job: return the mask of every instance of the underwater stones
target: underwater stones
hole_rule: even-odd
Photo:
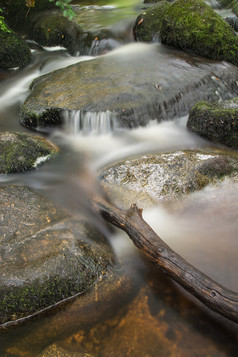
[[[237,156],[230,156],[220,151],[207,151],[185,151],[157,154],[144,155],[140,157],[127,160],[116,164],[104,170],[100,175],[100,179],[105,187],[116,184],[124,187],[129,190],[136,191],[143,195],[148,194],[154,201],[163,200],[169,200],[189,193],[201,189],[209,184],[218,182],[226,177],[237,176],[238,166]]]
[[[22,40],[20,36],[19,36],[7,27],[6,26],[6,30],[0,29],[0,68],[5,70],[13,68],[23,67],[30,63],[31,57],[31,52],[29,46]]]
[[[163,120],[187,115],[191,107],[200,100],[214,100],[231,98],[236,92],[238,96],[238,72],[236,67],[226,63],[218,63],[189,55],[185,53],[156,44],[151,45],[139,43],[133,43],[119,48],[104,56],[78,63],[42,76],[33,81],[30,94],[22,105],[20,116],[23,125],[33,128],[60,125],[64,120],[63,113],[78,111],[83,114],[111,112],[111,120],[120,126],[129,128],[146,125],[151,119]]]
[[[106,240],[95,227],[83,219],[75,218],[68,215],[58,207],[49,201],[43,196],[26,187],[6,186],[0,188],[0,220],[1,224],[0,251],[1,255],[0,266],[1,271],[0,284],[0,294],[1,298],[0,311],[0,324],[26,317],[45,309],[49,308],[63,300],[74,296],[87,290],[101,278],[115,259],[111,249]]]
[[[141,14],[137,18],[133,28],[134,30],[134,36],[137,41],[152,42],[158,42],[160,37],[160,29],[163,17],[170,5],[168,1],[160,1],[159,3],[147,9]]]
[[[7,174],[24,172],[32,170],[38,165],[43,162],[47,160],[56,153],[57,150],[55,146],[48,141],[41,137],[34,136],[29,134],[16,132],[0,132],[0,174]]]
[[[221,18],[214,10],[203,1],[199,0],[177,0],[169,6],[163,18],[161,28],[160,35],[162,43],[180,48],[186,51],[190,51],[199,55],[216,60],[226,60],[238,66],[238,38],[236,34],[226,21]]]
[[[195,105],[191,110],[188,118],[187,127],[192,131],[198,135],[205,138],[217,143],[223,144],[229,147],[234,149],[238,149],[238,98],[232,98],[234,99],[218,102],[219,103],[205,102],[200,102]]]

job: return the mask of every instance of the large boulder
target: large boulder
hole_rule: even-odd
[[[19,173],[29,171],[35,169],[37,165],[47,160],[55,154],[57,150],[55,146],[48,141],[41,137],[34,136],[29,134],[17,132],[2,132],[0,135],[0,174],[4,174]]]
[[[151,199],[155,202],[163,200],[171,200],[201,189],[210,184],[218,183],[226,177],[237,177],[238,167],[237,155],[230,156],[222,152],[209,150],[193,151],[187,151],[144,155],[140,157],[128,159],[113,165],[103,170],[100,175],[100,179],[105,188],[112,185],[117,192],[115,185],[122,186],[124,191],[137,192],[137,202],[143,200],[145,195],[148,195],[147,202]],[[121,193],[118,204],[124,204],[123,199],[125,199]]]
[[[110,247],[106,240],[93,225],[88,223],[85,219],[74,218],[39,194],[26,187],[14,186],[0,187],[0,220],[1,224],[0,253],[1,258],[0,263],[1,272],[0,281],[0,294],[1,298],[0,311],[0,324],[29,316],[48,308],[62,301],[85,291],[94,285],[105,273],[114,260],[114,256]]]
[[[10,0],[5,2],[4,11],[4,15],[9,25],[13,30],[18,31],[25,31],[29,24],[30,19],[42,11],[46,11],[54,9],[57,9],[55,3],[48,0],[36,0],[34,6],[35,7],[28,8],[26,5],[26,0]]]
[[[99,123],[104,117],[108,118],[111,126],[118,124],[129,128],[147,124],[152,119],[163,120],[187,115],[192,106],[200,100],[214,100],[231,98],[238,90],[237,82],[238,78],[237,68],[227,63],[218,63],[191,56],[179,51],[168,49],[156,44],[152,45],[135,43],[120,48],[104,56],[88,61],[78,63],[63,69],[58,70],[40,77],[31,84],[31,92],[22,106],[20,115],[22,124],[29,127],[46,126],[53,126],[78,118],[78,125],[75,121],[74,125],[83,126],[83,122],[94,116]]]
[[[58,11],[54,12],[41,12],[33,16],[32,15],[27,28],[27,33],[30,39],[35,41],[43,46],[61,46],[66,48],[72,53],[74,53],[75,48],[78,43],[83,32],[79,25],[70,20]]]
[[[31,57],[31,52],[29,46],[14,32],[5,24],[5,28],[0,28],[0,68],[5,70],[13,68],[23,67],[30,63]]]
[[[188,51],[216,60],[226,60],[238,66],[238,38],[235,32],[224,19],[220,16],[209,6],[203,0],[176,0],[168,9],[162,21],[160,35],[162,43],[169,45],[175,46],[184,50]]]
[[[238,98],[233,98],[233,99],[216,103],[206,102],[199,102],[191,109],[188,120],[187,125],[188,128],[195,133],[205,138],[217,143],[223,144],[234,149],[238,149]]]
[[[138,41],[151,42],[158,42],[160,38],[160,29],[163,18],[167,10],[170,6],[169,2],[165,1],[160,1],[159,3],[147,9],[141,14],[137,18],[133,28],[134,32],[135,39]]]

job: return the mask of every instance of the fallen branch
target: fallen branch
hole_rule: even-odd
[[[94,197],[92,201],[93,207],[109,222],[118,227],[127,233],[137,247],[142,250],[146,257],[165,273],[201,301],[212,310],[234,322],[238,322],[238,293],[232,291],[224,287],[211,279],[186,261],[169,247],[152,229],[142,218],[142,211],[134,204],[127,210],[121,210],[106,201],[100,197]]]

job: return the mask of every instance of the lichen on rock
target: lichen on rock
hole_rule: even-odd
[[[220,16],[209,6],[203,0],[176,0],[167,10],[162,21],[160,34],[162,43],[169,45],[175,46],[184,50],[192,52],[202,56],[217,60],[226,60],[238,66],[238,37],[234,31],[224,19]]]
[[[29,134],[17,132],[2,132],[0,135],[0,173],[4,174],[17,173],[29,171],[34,169],[39,164],[47,160],[56,153],[57,149],[53,144],[41,137],[34,136]]]
[[[14,68],[23,67],[30,63],[31,57],[31,52],[29,46],[14,32],[9,29],[9,31],[5,31],[0,29],[0,69],[5,69],[3,70]]]
[[[193,106],[190,112],[187,124],[187,126],[190,130],[199,135],[214,142],[222,144],[234,149],[238,149],[238,98],[232,98],[234,99],[218,102],[219,103],[211,102],[200,102]]]

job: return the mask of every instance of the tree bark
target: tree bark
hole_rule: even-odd
[[[186,261],[169,247],[152,229],[142,218],[142,209],[140,209],[134,204],[127,210],[122,210],[107,202],[101,197],[94,197],[92,200],[93,207],[102,215],[104,219],[126,232],[138,248],[142,250],[146,257],[156,265],[161,270],[167,275],[173,279],[207,306],[217,313],[235,322],[238,322],[238,293],[230,290],[224,287],[211,279]]]

